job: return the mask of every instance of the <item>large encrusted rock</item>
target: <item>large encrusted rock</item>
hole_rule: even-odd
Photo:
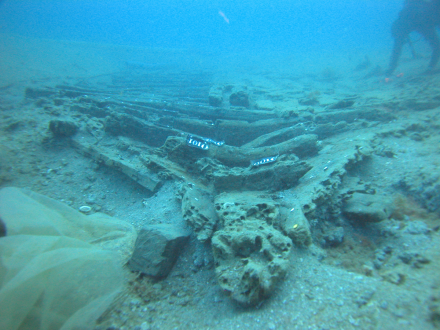
[[[274,227],[279,221],[280,214],[278,206],[274,201],[255,192],[222,194],[215,199],[215,208],[223,226],[221,230],[215,231],[212,241],[215,269],[219,285],[236,301],[245,305],[256,305],[271,294],[279,281],[283,278],[286,273],[288,265],[288,257],[293,244],[290,238],[284,235]]]
[[[343,214],[351,220],[361,222],[378,222],[382,220],[386,219],[392,214],[393,210],[393,205],[392,200],[385,196],[381,195],[375,195],[360,193],[354,193],[350,199],[346,201],[345,205],[343,207]]]
[[[219,284],[235,301],[247,305],[256,305],[272,293],[276,285],[286,274],[288,262],[288,256],[292,247],[292,243],[290,239],[279,232],[262,220],[248,220],[241,223],[237,222],[216,232],[213,237],[212,242],[216,274]]]
[[[214,209],[214,206],[212,198],[208,193],[197,188],[193,187],[194,188],[188,188],[184,194],[182,200],[182,211],[183,217],[186,221],[194,230],[199,241],[204,242],[209,239],[212,235],[218,220],[218,217]]]
[[[278,222],[280,217],[279,205],[270,198],[265,196],[258,192],[248,191],[250,192],[230,193],[223,193],[215,197],[215,209],[221,221],[222,225],[226,227],[232,224],[254,219],[261,220],[266,222],[271,225]]]
[[[150,225],[142,228],[138,235],[135,245],[135,249],[131,258],[128,264],[129,268],[133,271],[139,271],[147,275],[160,278],[167,277],[189,237],[189,233],[172,225],[166,224],[160,224],[158,225]]]

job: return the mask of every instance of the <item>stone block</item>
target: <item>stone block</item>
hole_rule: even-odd
[[[393,210],[392,200],[384,196],[380,195],[375,195],[359,193],[354,193],[350,199],[346,202],[343,208],[343,212],[345,216],[351,220],[361,222],[378,222],[382,220],[386,219],[392,214]]]
[[[169,274],[185,244],[189,238],[189,233],[172,225],[166,224],[161,224],[157,225],[150,225],[142,228],[138,235],[135,245],[135,249],[131,258],[128,264],[129,268],[133,271],[138,271],[144,274],[160,278],[164,278]]]

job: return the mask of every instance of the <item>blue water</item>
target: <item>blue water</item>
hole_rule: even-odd
[[[58,39],[87,41],[151,47],[182,48],[216,52],[251,51],[329,51],[342,52],[352,49],[374,49],[389,48],[392,42],[389,29],[404,1],[399,0],[311,0],[307,1],[281,0],[163,0],[156,1],[146,0],[6,0],[0,4],[0,33],[12,33],[28,36]]]

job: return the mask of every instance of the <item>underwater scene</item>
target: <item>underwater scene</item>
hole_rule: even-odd
[[[263,330],[440,329],[440,0],[210,0],[1,0],[0,9],[0,330],[93,330],[242,329]]]

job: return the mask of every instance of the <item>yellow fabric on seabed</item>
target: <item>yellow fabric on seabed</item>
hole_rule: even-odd
[[[136,238],[136,232],[130,224],[100,213],[87,216],[57,201],[36,193],[15,188],[2,188],[0,192],[0,218],[6,226],[6,236],[0,238],[0,330],[19,330],[92,329],[96,320],[109,306],[122,289],[124,284],[123,266],[131,256]]]

